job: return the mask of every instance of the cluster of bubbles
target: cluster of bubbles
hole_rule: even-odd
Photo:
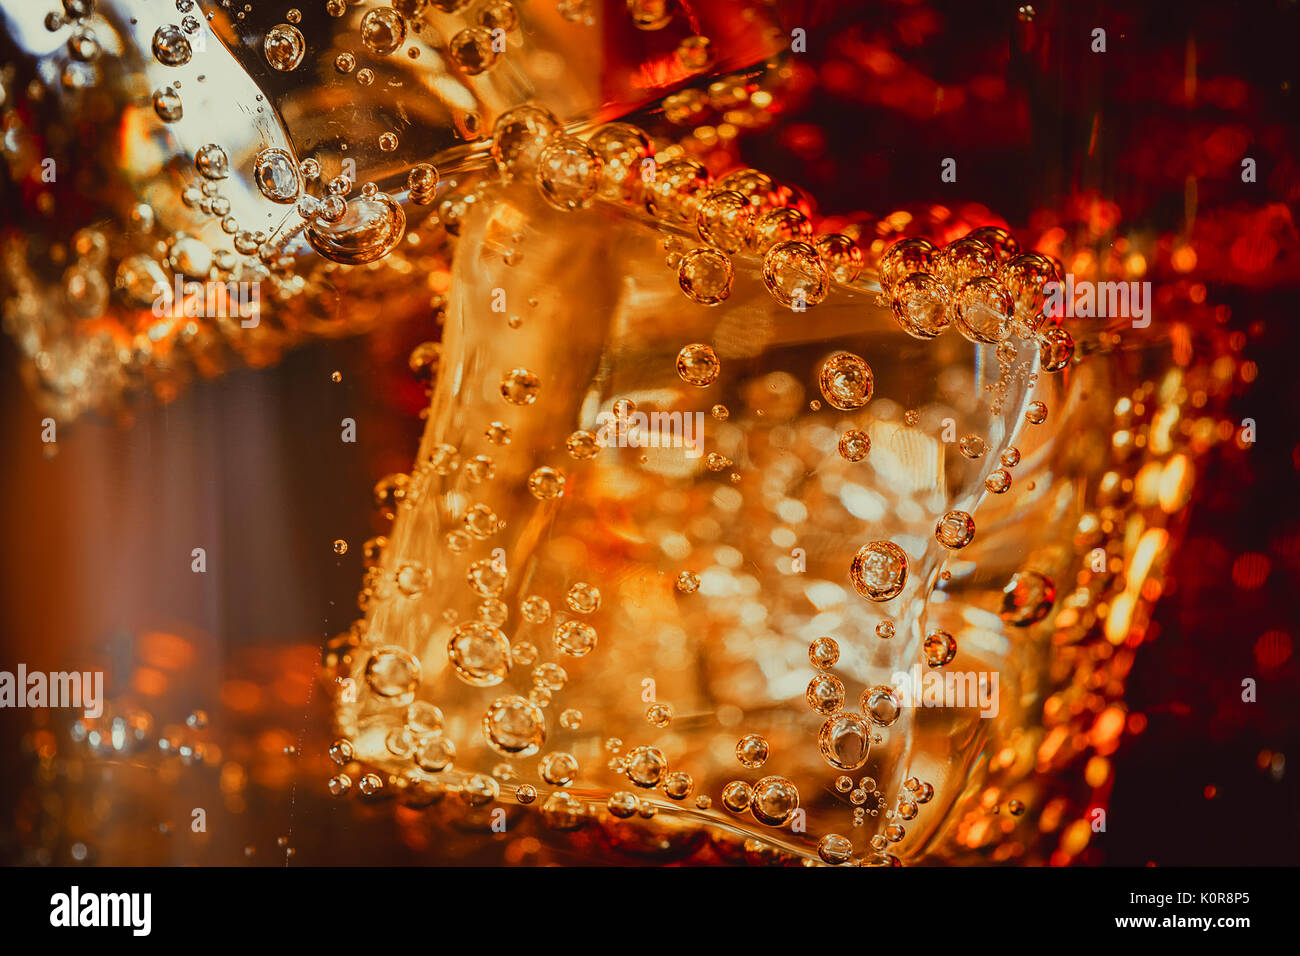
[[[835,233],[814,238],[812,223],[788,190],[757,169],[738,169],[715,181],[698,160],[679,157],[657,162],[650,138],[639,128],[621,121],[600,126],[586,140],[567,134],[549,111],[531,104],[502,114],[495,126],[491,154],[503,179],[532,177],[545,201],[566,212],[586,207],[597,199],[639,206],[667,227],[691,230],[702,244],[669,256],[681,289],[691,302],[717,307],[730,297],[735,279],[734,255],[759,256],[764,285],[780,305],[800,311],[823,302],[832,284],[853,285],[864,271],[863,254],[853,238]],[[991,386],[995,410],[1005,394],[1017,351],[1010,339],[1014,333],[1037,344],[1041,369],[1056,372],[1068,365],[1075,349],[1069,332],[1044,320],[1045,283],[1062,278],[1058,262],[1036,251],[1022,254],[1016,239],[1004,229],[988,226],[940,248],[924,238],[902,239],[887,249],[878,263],[878,279],[900,326],[913,337],[931,340],[951,326],[973,343],[997,346],[1002,378]],[[848,397],[848,402],[864,402],[871,394],[868,368],[865,398]],[[858,406],[837,403],[824,384],[823,392],[837,409]]]
[[[406,220],[400,203],[371,184],[362,185],[359,195],[349,197],[355,184],[343,174],[321,184],[320,195],[308,195],[307,186],[319,178],[319,163],[311,158],[299,163],[287,148],[266,147],[255,156],[250,177],[263,197],[277,204],[295,204],[300,221],[271,241],[263,231],[241,231],[225,199],[213,195],[208,183],[227,178],[232,171],[223,148],[211,143],[197,152],[194,163],[205,180],[198,188],[204,209],[220,218],[223,231],[235,236],[235,251],[286,271],[293,262],[282,254],[289,240],[302,232],[317,253],[334,262],[353,265],[377,261],[393,250],[405,234]],[[449,57],[466,73],[473,75],[489,68],[498,56],[492,28],[507,32],[517,27],[517,14],[506,0],[496,0],[478,12],[482,25],[459,32],[449,44]],[[408,21],[420,17],[427,3],[411,2],[371,9],[359,21],[360,48],[377,57],[392,55],[407,39]],[[295,9],[287,12],[285,21],[266,30],[261,49],[267,64],[279,72],[292,72],[302,65],[307,45],[298,26],[302,14]],[[178,25],[159,26],[152,40],[153,55],[160,64],[174,67],[188,65],[195,51],[191,38],[202,26],[190,15]],[[430,164],[417,164],[408,174],[408,198],[418,206],[432,203],[439,181],[438,173]],[[177,122],[185,115],[179,80],[157,88],[152,97],[155,114],[165,123]],[[337,54],[335,68],[350,74],[358,63],[352,51]],[[397,134],[387,130],[377,138],[380,151],[390,152],[398,147]],[[368,85],[375,77],[368,67],[357,72],[357,81]]]
[[[568,680],[562,664],[538,662],[538,649],[526,642],[511,643],[497,621],[482,613],[480,619],[460,622],[453,629],[446,651],[456,677],[474,687],[498,686],[515,666],[533,667],[533,690],[499,697],[488,706],[480,724],[488,746],[506,758],[538,756],[539,780],[556,789],[542,801],[542,818],[555,829],[573,829],[599,809],[568,792],[582,772],[576,757],[565,749],[546,752],[548,707]],[[888,728],[900,719],[903,707],[899,692],[885,684],[869,687],[860,694],[857,712],[845,710],[846,692],[840,679],[828,672],[841,658],[835,639],[823,636],[809,645],[809,659],[818,671],[806,691],[810,707],[825,718],[816,738],[826,765],[841,774],[862,768],[879,736],[873,728]],[[603,601],[599,586],[582,581],[572,584],[562,596],[563,613],[555,614],[546,598],[534,594],[521,600],[521,615],[532,624],[553,623],[553,648],[560,657],[582,658],[596,649],[597,630],[584,619],[600,610]],[[696,809],[707,810],[714,800],[696,792],[691,773],[670,767],[662,749],[642,745],[624,751],[622,741],[607,741],[611,767],[637,789],[659,791],[675,802],[694,796]],[[753,782],[734,780],[721,788],[721,807],[770,827],[786,826],[800,806],[799,788],[785,776],[767,775]],[[416,728],[409,722],[391,733],[389,751],[428,773],[445,773],[455,768],[456,746],[434,720]],[[365,669],[367,685],[376,696],[401,703],[417,690],[421,675],[418,661],[397,647],[374,648]],[[907,557],[890,542],[877,542],[863,549],[854,583],[879,601],[899,593],[907,577]],[[835,407],[860,408],[871,394],[872,373],[860,357],[844,352],[829,358],[819,377],[824,396]],[[693,387],[707,387],[717,380],[721,367],[712,347],[697,342],[681,348],[675,363],[678,376]],[[500,389],[502,401],[525,408],[537,400],[540,381],[533,372],[519,367],[503,374]],[[376,487],[376,502],[385,508],[409,507],[421,494],[416,476],[389,476]],[[469,586],[489,603],[505,588],[506,573],[487,559],[472,563],[466,573]],[[603,804],[614,818],[653,817],[655,804],[630,790],[616,790]],[[884,800],[869,777],[849,789],[856,827],[883,810]],[[763,736],[748,733],[736,742],[735,757],[744,769],[759,770],[769,762],[772,747]],[[403,561],[392,574],[397,591],[409,597],[421,595],[431,584],[426,568]],[[422,465],[441,477],[473,464],[451,446],[440,446]],[[833,834],[821,839],[817,852],[823,861],[835,865],[853,859],[853,841]],[[543,501],[550,493],[539,488],[563,482],[562,471],[543,465],[529,474],[529,491]],[[431,379],[437,362],[437,347],[427,342],[412,355],[411,366],[424,381]],[[580,461],[594,456],[599,447],[590,433],[575,432],[566,443],[571,456]],[[665,730],[675,718],[671,704],[654,701],[644,713],[647,724]],[[886,846],[903,838],[902,823],[890,823],[871,848],[883,857]],[[681,595],[693,594],[701,583],[695,571],[681,571],[673,585]],[[494,421],[483,432],[494,445],[510,444],[510,427]],[[923,798],[907,796],[887,815],[910,820]],[[540,798],[536,786],[523,783],[515,788],[516,801],[527,806]],[[567,709],[558,720],[568,730],[581,725],[581,713]],[[497,527],[489,511],[474,538],[493,533]],[[372,774],[360,792],[374,794],[383,786],[382,778]],[[624,400],[617,413],[625,422],[636,406]],[[366,545],[367,556],[376,555],[385,542],[374,539]],[[471,506],[466,516],[480,514],[482,506]],[[347,790],[334,778],[331,792]],[[725,407],[713,416],[726,419]]]
[[[793,194],[757,169],[738,169],[715,181],[700,161],[678,157],[659,162],[649,135],[625,121],[604,124],[585,139],[566,133],[554,116],[541,106],[527,105],[503,113],[496,122],[490,153],[503,180],[532,179],[546,202],[563,211],[578,210],[598,200],[640,207],[667,228],[691,231],[702,244],[670,258],[682,290],[693,303],[716,307],[730,297],[734,281],[733,255],[758,256],[765,287],[780,304],[800,311],[824,301],[832,283],[853,284],[863,269],[863,255],[854,240],[838,233],[814,238],[812,222],[793,201]],[[705,38],[690,38],[689,50],[708,49]]]
[[[508,638],[502,628],[507,610],[500,597],[508,582],[505,566],[484,558],[468,565],[466,583],[481,600],[478,619],[457,622],[453,611],[443,615],[452,624],[446,656],[457,679],[473,687],[497,687],[517,668],[531,668],[532,688],[526,695],[508,694],[491,701],[480,722],[484,741],[506,759],[537,756],[540,781],[557,788],[542,801],[542,820],[562,831],[577,827],[597,809],[562,788],[571,787],[582,773],[577,758],[567,750],[547,750],[547,711],[569,680],[562,663],[542,660],[542,652],[532,643]],[[448,775],[456,770],[457,747],[438,719],[412,724],[412,711],[433,706],[415,699],[423,676],[419,660],[400,647],[370,647],[363,673],[368,691],[388,705],[409,707],[404,723],[388,732],[387,752],[423,773]],[[587,619],[599,612],[604,602],[599,585],[577,580],[563,594],[559,611],[541,594],[522,597],[519,612],[529,624],[550,626],[553,650],[559,659],[584,657],[596,650],[599,632]],[[622,740],[606,741],[611,768],[638,789],[659,791],[675,802],[694,796],[696,809],[712,807],[712,797],[695,793],[695,778],[685,770],[670,768],[662,749],[642,745],[624,751]],[[388,475],[375,485],[375,504],[390,518],[430,493],[432,480],[475,468],[485,456],[468,460],[452,445],[439,445],[411,473]],[[380,567],[386,538],[376,537],[362,547],[367,570],[360,603],[363,608],[375,600],[419,599],[432,586],[432,572],[418,561],[401,561],[389,572]],[[787,820],[799,801],[793,785],[781,777],[755,786],[754,816],[776,827]],[[500,391],[502,402],[526,408],[537,400],[540,378],[527,369],[510,369],[501,378]],[[447,546],[462,551],[451,535],[483,540],[500,530],[500,522],[485,504],[466,507],[463,530],[450,533]],[[622,789],[610,795],[604,807],[615,818],[654,816],[655,803]],[[541,466],[529,474],[528,490],[541,501],[562,494],[564,475],[557,467]],[[423,343],[414,350],[410,362],[413,373],[426,384],[434,378],[439,354],[437,343]],[[683,375],[716,375],[716,358],[706,346],[702,351],[683,350]],[[567,447],[575,460],[589,460],[599,448],[590,432],[571,435]],[[758,737],[737,746],[747,766],[761,766],[767,755],[767,743]],[[648,725],[665,730],[675,717],[671,704],[655,701],[645,711]],[[496,795],[502,783],[517,781],[494,772],[494,777],[471,775],[459,784]],[[494,446],[510,445],[511,427],[491,421],[482,432]],[[373,773],[363,776],[357,790],[367,797],[383,793],[385,778]],[[682,595],[692,594],[701,586],[697,573],[684,569],[674,583]],[[575,730],[582,726],[582,712],[567,708],[557,718],[562,729]],[[541,796],[532,783],[514,786],[516,801],[527,806]],[[353,759],[353,745],[344,738],[330,754],[342,765]],[[352,787],[345,772],[330,779],[330,791],[340,796]],[[626,401],[618,410],[624,422],[636,406]]]
[[[1067,330],[1048,324],[1043,313],[1049,282],[1062,281],[1061,266],[1041,253],[1022,253],[1014,236],[1000,227],[982,227],[940,249],[925,238],[902,239],[889,246],[879,258],[878,273],[881,287],[891,300],[896,321],[911,336],[928,341],[954,325],[962,336],[979,345],[995,345],[1002,377],[988,389],[994,393],[990,409],[998,412],[1017,354],[1012,335],[1038,343],[1040,368],[1060,372],[1073,357],[1073,342]],[[907,553],[890,541],[874,541],[863,546],[852,559],[849,576],[857,593],[873,602],[887,602],[902,594],[908,578]],[[821,394],[832,407],[842,410],[860,409],[871,398],[873,383],[870,367],[860,356],[841,351],[824,360],[820,375]],[[938,519],[933,532],[938,544],[952,552],[972,543],[976,529],[973,517],[966,511],[950,510]],[[1012,471],[1021,461],[1020,449],[1009,445],[999,455],[999,466],[988,473],[983,484],[991,494],[1005,494],[1012,486]],[[926,635],[922,650],[928,666],[941,667],[953,661],[958,647],[952,635],[937,629]],[[854,429],[841,437],[838,451],[848,461],[859,461],[870,451],[870,438]],[[957,443],[963,457],[977,461],[985,455],[988,445],[980,435],[967,434]],[[1040,599],[1023,598],[1045,615],[1055,594],[1049,582],[1040,586],[1022,585],[1019,589],[1049,596],[1045,608]],[[1043,424],[1049,411],[1043,401],[1031,402],[1024,416],[1030,424]],[[883,621],[877,632],[882,637],[893,637],[893,623]],[[1034,384],[1028,361],[1020,367]],[[828,693],[823,679],[819,693]]]
[[[1043,311],[1049,294],[1047,283],[1063,281],[1063,269],[1057,260],[1038,252],[1021,253],[1018,241],[1005,229],[987,225],[940,248],[924,237],[898,240],[883,252],[878,263],[878,279],[900,327],[912,337],[928,341],[952,327],[968,340],[979,345],[1009,345],[1013,335],[1037,343],[1041,368],[1048,372],[1064,369],[1073,357],[1073,339],[1067,331],[1046,321]]]
[[[808,686],[806,697],[810,708],[825,718],[818,735],[819,748],[826,763],[836,772],[835,789],[848,797],[853,809],[853,825],[858,828],[864,824],[867,815],[878,816],[885,802],[874,778],[867,776],[856,782],[848,773],[861,769],[867,761],[872,743],[880,742],[881,738],[873,728],[888,728],[902,717],[904,706],[901,694],[891,685],[877,685],[866,688],[858,698],[858,712],[845,711],[846,693],[843,681],[829,672],[840,660],[840,647],[834,638],[825,635],[809,643],[808,658],[816,672]],[[837,834],[828,834],[819,841],[817,852],[822,861],[831,865],[845,864],[853,858],[853,843],[850,838]],[[913,777],[905,785],[908,794],[900,798],[897,809],[886,813],[887,818],[909,820],[916,816],[918,803],[928,802],[934,793],[931,787],[927,792]],[[900,842],[906,834],[902,824],[891,823],[870,842],[873,850],[882,855],[890,843]],[[747,736],[737,748],[738,759],[753,746]]]

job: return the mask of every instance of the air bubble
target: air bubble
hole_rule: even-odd
[[[511,666],[510,644],[504,634],[496,627],[488,623],[475,621],[462,623],[453,632],[448,643],[448,656],[457,674],[464,682],[474,686],[484,687],[499,684],[505,677]]]
[[[818,736],[818,742],[823,758],[833,767],[840,770],[849,771],[857,769],[865,764],[869,754],[872,733],[867,720],[855,713],[839,713],[832,716],[823,724]]]
[[[821,393],[832,406],[840,410],[855,410],[866,404],[872,396],[874,380],[871,368],[861,357],[849,352],[838,352],[824,361],[819,374],[819,382]]]
[[[926,636],[923,646],[924,656],[929,667],[934,668],[940,667],[949,663],[955,658],[957,651],[957,643],[951,634],[941,629],[934,629]]]
[[[536,181],[543,197],[551,206],[566,211],[572,211],[588,205],[596,193],[600,183],[601,161],[586,143],[576,137],[562,136],[551,139],[538,154],[536,169]]]
[[[292,156],[287,150],[276,147],[268,147],[259,152],[254,161],[254,180],[263,196],[276,203],[285,204],[294,202],[301,190],[301,183],[299,169]]]
[[[181,98],[172,87],[168,86],[155,92],[153,96],[153,105],[155,112],[163,122],[174,122],[180,120],[183,115],[183,104]]]
[[[908,561],[905,553],[897,545],[887,541],[876,541],[861,548],[853,558],[849,576],[858,593],[872,601],[879,602],[890,600],[902,592],[907,577]]]
[[[685,382],[696,387],[707,387],[716,381],[720,372],[720,363],[713,348],[705,344],[696,343],[683,347],[678,354],[676,361],[676,370],[679,377]]]
[[[866,432],[859,430],[848,430],[838,440],[838,453],[846,460],[852,462],[862,461],[869,452],[871,447],[870,438]]]
[[[765,287],[781,305],[799,310],[816,305],[825,299],[829,286],[829,277],[826,267],[812,246],[800,240],[778,241],[769,248],[764,256],[762,273]]]
[[[812,665],[816,668],[822,670],[830,668],[840,659],[840,649],[838,644],[832,637],[821,637],[811,642],[809,646],[809,658]]]
[[[381,56],[389,55],[396,51],[405,40],[407,29],[405,21],[396,10],[386,7],[379,7],[368,11],[362,19],[360,28],[362,44],[372,53]]]
[[[734,272],[730,259],[724,254],[714,249],[700,248],[691,251],[682,257],[678,267],[678,280],[681,288],[691,300],[699,304],[709,306],[718,305],[731,295]]]
[[[199,173],[208,180],[223,180],[229,175],[229,163],[227,155],[221,147],[215,144],[208,144],[201,147],[195,154],[195,166]]]
[[[191,44],[179,27],[172,25],[164,25],[155,31],[152,41],[152,51],[155,58],[162,64],[168,66],[182,66],[190,61],[192,54]]]
[[[267,61],[276,71],[287,72],[292,71],[301,63],[305,53],[306,46],[304,37],[297,27],[287,23],[282,23],[271,28],[263,39],[263,52]]]
[[[762,824],[773,827],[783,826],[799,807],[800,799],[798,790],[794,783],[784,777],[771,776],[760,779],[753,787],[749,805],[750,812]]]
[[[940,544],[949,549],[956,550],[966,547],[973,539],[976,530],[974,520],[969,513],[958,510],[948,511],[935,525],[935,536]]]

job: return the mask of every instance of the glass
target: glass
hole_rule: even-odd
[[[361,592],[365,618],[330,654],[340,730],[372,781],[418,802],[479,790],[504,804],[534,802],[553,829],[600,828],[613,845],[680,855],[698,853],[701,832],[722,856],[816,859],[823,840],[847,836],[864,863],[966,853],[960,820],[992,795],[1021,805],[1042,795],[1032,773],[1069,723],[1068,707],[1121,667],[1122,647],[1157,578],[1169,521],[1190,492],[1190,464],[1169,433],[1187,393],[1162,344],[1127,334],[1121,347],[1089,339],[1067,373],[1042,372],[1037,337],[1024,327],[1000,345],[974,343],[952,332],[928,342],[907,335],[873,279],[842,287],[803,313],[781,306],[765,286],[756,254],[734,256],[734,288],[722,308],[686,299],[675,274],[689,235],[609,204],[578,212],[556,211],[530,182],[497,189],[462,222],[438,377],[415,467],[376,488],[396,516],[386,550]],[[856,593],[849,576],[856,552],[870,542],[890,542],[906,553],[906,577],[897,596],[876,603]],[[820,383],[847,351],[870,363],[875,397],[855,410],[836,410],[853,399]],[[701,388],[679,370],[678,351],[712,342],[717,379]],[[972,543],[958,550],[941,545],[935,524],[954,511],[976,526]],[[737,743],[753,734],[767,743],[767,760],[752,769],[738,760]],[[811,707],[809,683],[821,673],[841,682],[820,714]],[[838,661],[820,670],[810,659],[810,643],[828,636],[838,644]],[[757,799],[783,778],[799,796],[768,813]],[[754,788],[749,807],[732,813],[722,795],[734,780]],[[839,451],[843,435],[861,429],[871,449],[857,462]],[[575,587],[599,590],[599,609],[572,608],[566,599]],[[442,725],[421,730],[408,715],[423,704],[439,708]],[[532,494],[539,468],[555,470],[563,493]],[[569,754],[578,772],[547,781],[546,759]],[[932,669],[930,644],[955,641],[956,658]],[[1060,721],[1035,722],[1051,700],[1065,708]],[[430,575],[417,590],[400,586],[413,567]],[[1102,605],[1111,604],[1104,640],[1094,641]],[[390,738],[405,731],[414,745],[395,754]],[[477,456],[492,459],[490,480],[470,465]],[[1016,495],[989,490],[1006,471]],[[1135,434],[1149,438],[1144,454],[1132,454]],[[869,706],[870,690],[893,688]]]

